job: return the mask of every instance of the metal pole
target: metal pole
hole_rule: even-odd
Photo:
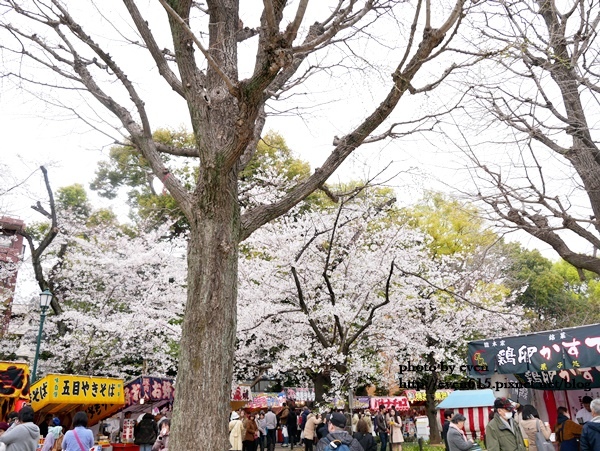
[[[37,380],[37,368],[41,342],[44,322],[46,314],[47,306],[41,306],[40,322],[38,334],[36,350],[35,355],[32,376],[32,384]]]

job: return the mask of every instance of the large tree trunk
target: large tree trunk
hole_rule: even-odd
[[[313,382],[315,390],[315,402],[320,403],[324,402],[324,396],[328,391],[331,385],[331,378],[329,373],[317,373],[313,378]]]
[[[217,170],[206,176],[217,180],[208,180],[197,207],[196,221],[192,223],[188,251],[188,295],[183,324],[172,432],[170,447],[174,450],[229,450],[228,436],[229,404],[232,379],[233,354],[235,345],[237,308],[237,286],[239,226],[239,208],[237,204],[237,176],[232,173],[218,180]],[[191,418],[205,419],[201,430],[189,427]]]
[[[437,444],[441,443],[441,436],[440,431],[438,427],[437,416],[436,404],[435,399],[435,395],[437,384],[438,379],[437,374],[433,373],[431,377],[432,381],[435,381],[435,384],[432,384],[433,388],[428,387],[426,391],[426,401],[425,405],[426,409],[426,413],[428,418],[430,430],[430,444]]]
[[[425,401],[426,413],[428,419],[430,431],[430,444],[437,444],[441,443],[441,436],[437,421],[437,412],[436,408],[435,395],[438,385],[439,379],[439,375],[436,371],[432,371],[429,377],[429,381],[426,385],[426,403]],[[436,360],[431,352],[427,357],[427,361],[430,368],[435,368],[437,365]],[[428,345],[433,347],[437,344],[429,337],[427,337]]]

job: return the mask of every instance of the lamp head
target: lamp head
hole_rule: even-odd
[[[50,306],[53,295],[48,289],[47,289],[40,293],[40,307],[45,308],[46,308]]]

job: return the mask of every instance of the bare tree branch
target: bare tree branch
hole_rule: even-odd
[[[228,76],[223,72],[221,68],[210,54],[198,39],[193,31],[189,27],[182,17],[164,0],[158,0],[172,18],[185,30],[205,57],[211,67],[221,78],[227,87],[230,94],[236,98],[238,95],[238,90],[235,85],[235,81],[230,80]]]
[[[134,0],[123,0],[129,12],[131,17],[155,62],[156,62],[159,72],[172,88],[172,89],[183,97],[185,97],[181,83],[173,71],[170,69],[162,51],[160,50],[148,25],[148,23],[142,16]]]

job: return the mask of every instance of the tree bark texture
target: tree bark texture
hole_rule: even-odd
[[[321,372],[314,375],[313,377],[313,381],[315,392],[315,402],[319,403],[324,402],[325,396],[328,392],[329,388],[331,385],[331,379],[328,373]]]
[[[237,306],[237,286],[239,215],[237,201],[236,181],[232,175],[224,179],[219,189],[205,191],[206,195],[201,198],[190,235],[188,251],[188,292],[180,346],[180,355],[177,382],[177,392],[172,426],[173,436],[177,438],[177,449],[205,449],[229,449],[228,435],[223,433],[227,428],[230,410],[231,381],[233,365],[229,350],[235,348]],[[191,426],[190,418],[203,419],[201,430]]]

